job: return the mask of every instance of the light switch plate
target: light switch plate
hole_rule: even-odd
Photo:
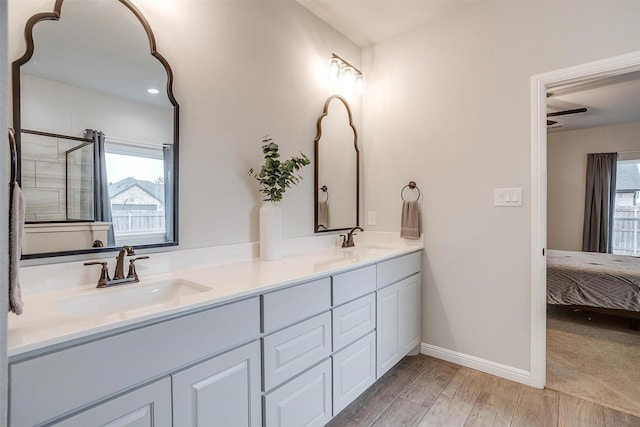
[[[499,207],[509,207],[522,206],[522,188],[495,188],[494,191],[494,206]]]

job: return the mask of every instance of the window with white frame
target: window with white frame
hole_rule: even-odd
[[[640,152],[629,155],[620,155],[617,164],[616,187],[616,194],[614,210],[613,223],[612,245],[614,254],[625,255],[640,255]]]

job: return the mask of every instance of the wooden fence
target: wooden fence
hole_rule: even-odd
[[[613,246],[613,253],[623,255],[640,255],[640,208],[637,206],[629,206],[627,207],[619,207],[614,210],[614,224],[612,240]]]
[[[112,214],[112,220],[115,234],[144,233],[161,233],[165,232],[165,217],[164,213],[152,212],[142,212],[114,211]]]

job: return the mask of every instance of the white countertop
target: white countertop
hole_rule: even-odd
[[[289,255],[278,261],[262,261],[257,259],[207,266],[199,265],[161,274],[143,276],[140,283],[116,286],[104,289],[97,289],[94,284],[80,286],[48,292],[42,292],[24,296],[25,312],[20,316],[10,316],[8,324],[8,355],[13,358],[27,353],[44,351],[47,347],[60,345],[66,342],[135,325],[208,307],[274,290],[292,284],[328,276],[423,249],[422,241],[410,242],[397,241],[377,243],[369,241],[351,250],[335,247],[315,249],[296,255]],[[192,282],[197,286],[209,288],[201,292],[185,296],[176,296],[162,303],[105,314],[92,314],[101,310],[87,306],[84,314],[72,317],[61,308],[61,302],[79,296],[89,296],[93,304],[99,304],[101,294],[114,300],[120,297],[119,293],[126,296],[130,287],[144,287],[176,279]]]

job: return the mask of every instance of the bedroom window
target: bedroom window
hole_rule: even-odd
[[[640,255],[640,158],[635,159],[623,159],[617,161],[616,193],[612,239],[613,253],[621,255],[632,255],[636,256]]]

